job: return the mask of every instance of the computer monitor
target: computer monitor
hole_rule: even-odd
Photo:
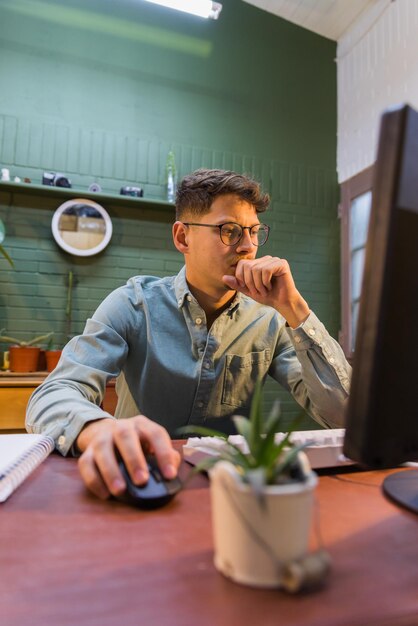
[[[346,418],[345,455],[369,468],[382,468],[393,467],[408,461],[418,461],[418,112],[406,105],[387,111],[382,115],[372,194],[372,207],[366,249],[366,255],[354,356],[352,383]],[[384,481],[383,490],[393,500],[418,514],[418,470],[411,469],[392,474]]]

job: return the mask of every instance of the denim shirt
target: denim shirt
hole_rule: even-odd
[[[338,343],[331,337],[313,312],[299,329],[291,329],[275,309],[257,303],[247,296],[238,293],[228,308],[221,313],[208,331],[204,311],[189,290],[184,267],[177,276],[161,278],[148,276],[135,276],[127,284],[111,293],[87,322],[83,334],[72,339],[65,348],[58,366],[33,393],[28,404],[26,427],[31,432],[43,432],[55,438],[57,449],[63,454],[67,454],[84,425],[89,421],[111,416],[100,407],[108,380],[117,376],[118,405],[114,417],[128,417],[141,413],[162,425],[174,436],[178,427],[188,424],[204,424],[232,433],[231,416],[235,414],[248,415],[255,384],[269,375],[276,380],[323,426],[338,427],[343,426],[344,408],[349,391],[350,368]]]

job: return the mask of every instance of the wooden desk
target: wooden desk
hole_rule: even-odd
[[[26,409],[29,398],[34,390],[44,381],[48,373],[46,372],[36,372],[29,374],[21,374],[6,372],[0,372],[0,431],[7,432],[25,432],[25,419]],[[106,387],[106,392],[103,404],[104,409],[113,415],[117,404],[117,396],[115,390],[115,380],[110,380]]]
[[[113,501],[101,501],[88,494],[79,478],[76,460],[53,455],[0,507],[0,623],[6,626],[120,626],[418,626],[418,519],[398,509],[384,498],[380,490],[382,480],[389,472],[367,472],[320,478],[317,492],[323,538],[333,560],[333,572],[327,587],[319,592],[293,597],[282,592],[251,589],[229,581],[213,568],[209,492],[206,478],[198,476],[165,508],[152,512],[142,512]]]

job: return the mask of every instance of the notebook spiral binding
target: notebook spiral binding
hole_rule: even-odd
[[[16,489],[48,456],[54,449],[55,445],[53,439],[46,435],[43,439],[35,444],[31,449],[24,453],[0,475],[0,489],[3,500],[13,493]]]

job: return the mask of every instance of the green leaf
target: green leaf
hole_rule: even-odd
[[[0,253],[8,262],[14,268],[14,264],[11,258],[1,244],[0,246]],[[0,218],[0,244],[4,241],[6,232],[4,224],[2,220]]]
[[[219,457],[221,459],[230,462],[237,467],[241,467],[245,472],[249,470],[253,466],[251,463],[251,457],[243,452],[234,444],[227,442],[226,446],[220,450]]]
[[[224,440],[224,446],[221,448],[216,448],[217,455],[217,459],[229,460],[232,464],[247,468],[251,466],[251,461],[247,455],[243,453],[237,445],[227,440],[229,438],[226,434],[216,430],[202,426],[196,425],[197,426],[188,425],[183,427],[178,428],[176,432],[178,434],[189,434],[220,438]]]
[[[265,497],[264,489],[266,482],[266,473],[265,468],[261,467],[257,467],[248,471],[245,476],[245,481],[250,485],[258,500],[261,506],[265,505],[266,500]]]
[[[219,450],[219,456],[218,458],[229,461],[235,465],[245,468],[255,467],[251,456],[241,451],[241,449],[235,444],[231,442],[226,440],[224,445]]]
[[[291,434],[296,428],[300,421],[300,415],[293,420],[284,437],[279,444],[275,444],[275,434],[280,431],[279,423],[281,418],[279,417],[275,420],[273,419],[270,421],[268,433],[266,435],[267,443],[261,452],[263,456],[262,462],[270,466],[283,454],[283,450],[287,447],[293,447],[291,440]]]
[[[14,266],[14,265],[13,261],[9,255],[4,248],[0,245],[0,253],[9,263],[13,268]]]
[[[252,453],[256,460],[258,466],[263,466],[270,467],[272,463],[274,463],[277,457],[274,452],[275,434],[279,431],[280,417],[280,406],[279,402],[275,402],[266,421],[263,422],[262,417],[261,394],[261,388],[260,390],[260,394],[255,400],[259,405],[259,433],[254,433],[254,437],[257,441],[257,445],[253,444]]]
[[[248,418],[244,417],[245,416],[234,415],[232,418],[233,421],[238,433],[248,442],[251,435],[251,424]]]
[[[50,338],[54,334],[53,331],[45,335],[38,336],[28,341],[20,340],[16,338],[4,335],[0,335],[0,341],[5,343],[9,343],[13,345],[18,345],[22,347],[29,346],[34,345],[32,344],[40,343]]]
[[[176,430],[176,434],[179,435],[185,434],[190,435],[196,434],[202,436],[214,437],[218,437],[226,440],[228,436],[224,433],[215,429],[210,428],[198,425],[187,425],[180,427]]]
[[[273,425],[277,432],[279,432],[279,424],[281,420],[280,412],[280,400],[276,399],[274,402],[268,417],[265,423],[265,432],[269,432]]]
[[[300,451],[302,451],[309,444],[305,443],[298,446],[293,446],[287,453],[281,462],[275,467],[275,471],[274,473],[276,478],[282,474],[284,474],[289,468],[292,463],[297,457]]]
[[[52,330],[51,332],[47,333],[48,334],[38,336],[34,338],[27,342],[24,342],[24,345],[30,346],[39,343],[41,343],[50,339],[54,333]]]
[[[192,475],[203,472],[206,472],[212,467],[219,462],[219,458],[217,457],[209,457],[205,459],[204,459],[200,462],[194,466],[190,473]]]
[[[262,416],[262,404],[261,385],[261,381],[257,381],[254,394],[251,405],[250,416],[250,422],[251,426],[248,440],[248,444],[250,451],[254,458],[257,458],[259,448],[263,431]]]
[[[258,460],[259,464],[265,464],[269,465],[276,460],[278,455],[275,452],[275,436],[278,431],[278,420],[270,423],[269,430],[265,435],[261,443],[260,448],[258,454]]]

